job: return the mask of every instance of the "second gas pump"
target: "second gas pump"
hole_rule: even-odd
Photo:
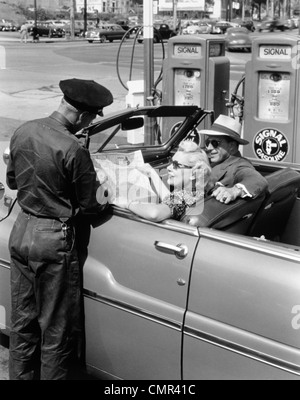
[[[245,113],[244,128],[245,138],[250,142],[250,146],[245,146],[244,155],[261,163],[278,163],[282,165],[291,163],[300,165],[300,141],[299,137],[300,111],[300,102],[299,98],[300,86],[300,62],[300,43],[299,36],[289,35],[276,35],[261,36],[253,40],[252,51],[252,60],[247,63],[246,68],[245,93]]]
[[[194,36],[190,35],[183,35],[171,38],[168,42],[167,58],[165,59],[163,64],[162,101],[162,105],[196,105],[202,109],[214,111],[215,118],[220,114],[228,114],[225,97],[228,96],[230,83],[230,61],[225,55],[225,39],[217,37],[213,35]],[[174,120],[170,126],[164,126],[162,136],[165,141],[175,132],[180,120],[174,116]],[[202,127],[208,127],[211,121],[205,120]],[[194,140],[199,142],[199,137],[195,137]]]

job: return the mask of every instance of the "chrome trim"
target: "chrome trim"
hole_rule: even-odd
[[[219,337],[209,334],[205,332],[188,327],[184,327],[184,334],[197,339],[213,345],[238,354],[252,359],[257,361],[280,369],[293,374],[300,376],[300,366],[277,358],[253,349],[249,348]]]
[[[151,321],[158,324],[166,326],[174,330],[178,331],[182,331],[182,324],[168,319],[160,316],[156,314],[140,308],[130,305],[130,304],[113,299],[106,296],[103,296],[95,292],[91,291],[85,288],[83,291],[85,297],[89,298],[107,305],[124,311],[138,316]]]
[[[3,268],[10,269],[10,262],[8,262],[2,259],[0,259],[0,268],[3,267]]]
[[[199,237],[198,227],[189,225],[186,223],[170,219],[165,220],[161,222],[153,222],[142,218],[134,214],[127,210],[118,207],[113,204],[113,214],[120,217],[125,217],[129,219],[134,220],[141,223],[141,222],[146,224],[177,232],[190,235],[190,236]]]
[[[243,248],[270,255],[279,258],[292,261],[300,262],[300,250],[298,254],[296,249],[284,247],[284,243],[280,248],[272,244],[272,241],[264,241],[257,238],[256,242],[254,237],[250,237],[249,238],[242,236],[241,238],[237,235],[226,233],[219,232],[216,230],[209,231],[207,230],[200,230],[200,238],[205,237],[217,241],[233,245],[233,246]],[[290,254],[293,250],[296,254]],[[270,246],[274,246],[274,248],[270,248]],[[253,242],[250,240],[253,239]]]

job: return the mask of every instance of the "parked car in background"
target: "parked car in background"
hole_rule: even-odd
[[[270,19],[265,21],[258,25],[257,30],[260,32],[266,31],[273,32],[277,30],[282,31],[289,30],[290,28],[289,24],[287,20],[274,19]]]
[[[48,22],[50,24],[59,28],[62,28],[62,30],[65,26],[66,24],[67,23],[61,20],[47,20],[49,21],[45,21]]]
[[[211,25],[206,22],[201,22],[201,21],[197,23],[196,24],[187,26],[187,27],[182,29],[182,33],[183,35],[192,34],[190,35],[197,34],[208,34],[212,32],[212,28]]]
[[[54,25],[47,23],[40,23],[38,24],[37,25],[37,33],[40,37],[44,36],[51,37],[62,37],[66,34],[65,33],[64,29],[57,27]],[[29,34],[32,35],[33,25],[29,27]]]
[[[292,18],[288,19],[287,19],[285,24],[287,25],[285,26],[288,26],[290,30],[296,29],[298,26],[298,20],[296,23],[296,20]]]
[[[255,27],[253,20],[244,20],[240,22],[240,26],[246,28],[251,32],[254,32],[256,28]]]
[[[19,31],[21,27],[21,24],[19,22],[13,21],[12,22],[12,31]]]
[[[14,25],[15,26],[13,21],[5,19],[1,19],[0,22],[0,31],[13,31],[17,29],[14,29]]]
[[[153,41],[154,43],[158,43],[162,41],[166,40],[177,35],[177,31],[172,30],[168,24],[154,24]],[[143,29],[139,29],[138,34],[138,40],[137,38],[138,43],[143,43],[144,39],[143,34]]]
[[[240,26],[236,23],[225,21],[219,21],[213,26],[212,31],[212,33],[217,34],[224,34],[228,28],[236,27]]]
[[[164,23],[160,24],[154,24],[155,31],[159,33],[160,37],[164,40],[168,40],[168,39],[177,35],[177,31],[176,31],[169,26],[168,24]]]
[[[225,33],[225,47],[227,51],[236,50],[245,51],[245,50],[250,52],[252,49],[252,40],[250,36],[250,33],[248,29],[244,27],[237,27],[233,28],[228,28],[226,32]]]
[[[123,208],[111,204],[101,215],[90,218],[91,229],[78,230],[78,243],[88,243],[88,255],[83,270],[83,281],[85,336],[85,359],[88,371],[103,379],[152,380],[153,395],[158,380],[217,380],[300,380],[300,309],[299,305],[300,281],[300,200],[299,193],[300,181],[299,164],[286,167],[279,163],[256,160],[256,168],[268,179],[270,194],[249,200],[240,198],[229,204],[220,203],[211,195],[199,206],[190,208],[191,215],[187,215],[181,222],[171,219],[158,223],[146,220]],[[122,185],[124,190],[150,199],[151,185],[147,177],[134,168],[148,162],[165,183],[166,171],[181,140],[196,137],[204,118],[210,120],[211,114],[195,106],[159,106],[152,107],[128,108],[100,119],[82,133],[97,169],[106,167],[110,174],[110,182]],[[16,200],[16,192],[6,186],[6,166],[2,161],[0,168],[0,330],[7,335],[10,329],[10,259],[8,241],[13,224],[20,209]],[[145,119],[157,140],[150,144],[142,132]],[[97,198],[107,202],[104,192]],[[0,149],[6,148],[7,143],[0,143]],[[180,385],[180,392],[188,386]]]
[[[130,29],[130,25],[129,21],[125,20],[116,20],[116,22],[115,23],[123,28],[124,31],[128,31]]]
[[[120,40],[126,35],[126,31],[119,25],[115,24],[106,24],[102,25],[102,24],[98,26],[100,27],[90,29],[86,32],[85,37],[89,43],[94,43],[92,42],[97,41],[101,43],[105,43],[107,41],[112,42],[115,40]]]
[[[84,32],[84,25],[82,21],[74,21],[74,32],[75,36],[81,36]],[[65,34],[70,34],[71,32],[71,28],[70,23],[66,23],[63,28]]]

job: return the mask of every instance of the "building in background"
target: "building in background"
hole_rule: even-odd
[[[57,10],[63,7],[69,7],[70,5],[70,0],[37,0],[37,8],[42,8],[46,10],[53,11]],[[34,0],[6,0],[5,3],[10,5],[14,5],[21,6],[24,8],[33,8],[34,6]]]
[[[131,5],[132,1],[128,0],[87,0],[87,12],[90,13],[97,11],[100,13],[107,13],[124,14],[128,14],[131,7]],[[81,12],[84,7],[84,0],[76,0],[76,10],[77,12]]]
[[[290,17],[294,15],[299,16],[300,12],[300,0],[260,0],[256,1],[250,0],[177,0],[178,17],[198,18],[227,19],[241,18],[243,16],[251,18],[253,13],[256,18],[259,18],[259,10],[262,17],[273,13],[277,15]],[[133,12],[142,16],[143,12],[143,0],[87,0],[87,12],[92,13],[96,12],[101,13],[111,13],[129,15]],[[36,0],[37,7],[49,11],[55,11],[69,8],[71,4],[71,0]],[[158,4],[159,14],[170,16],[173,11],[173,0],[155,0]],[[34,0],[6,0],[4,3],[12,5],[22,6],[22,8],[33,8]],[[81,13],[84,6],[84,0],[76,0],[76,11]],[[258,7],[261,3],[261,8]]]
[[[205,7],[205,0],[177,0],[177,11],[204,11]],[[174,6],[174,0],[159,0],[158,2],[158,6],[160,11],[172,11]]]

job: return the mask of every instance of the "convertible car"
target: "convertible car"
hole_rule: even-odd
[[[88,255],[83,269],[86,342],[86,370],[103,379],[142,380],[229,380],[243,379],[300,380],[300,223],[300,171],[292,165],[260,163],[254,165],[269,181],[269,192],[254,200],[239,199],[227,206],[208,196],[200,209],[191,209],[182,221],[168,220],[158,223],[147,221],[118,206],[110,205],[105,213],[93,221],[90,236],[84,239],[88,244]],[[213,120],[213,114],[194,106],[156,106],[154,107],[130,108],[104,118],[79,133],[77,137],[88,145],[94,161],[100,164],[108,159],[115,161],[115,166],[130,166],[135,154],[141,154],[143,162],[152,164],[164,181],[167,167],[181,139],[199,140],[198,130]],[[5,183],[5,163],[0,170],[0,309],[0,327],[4,335],[9,334],[10,307],[8,238],[19,209],[15,192],[8,189]],[[3,142],[2,149],[8,145]]]

